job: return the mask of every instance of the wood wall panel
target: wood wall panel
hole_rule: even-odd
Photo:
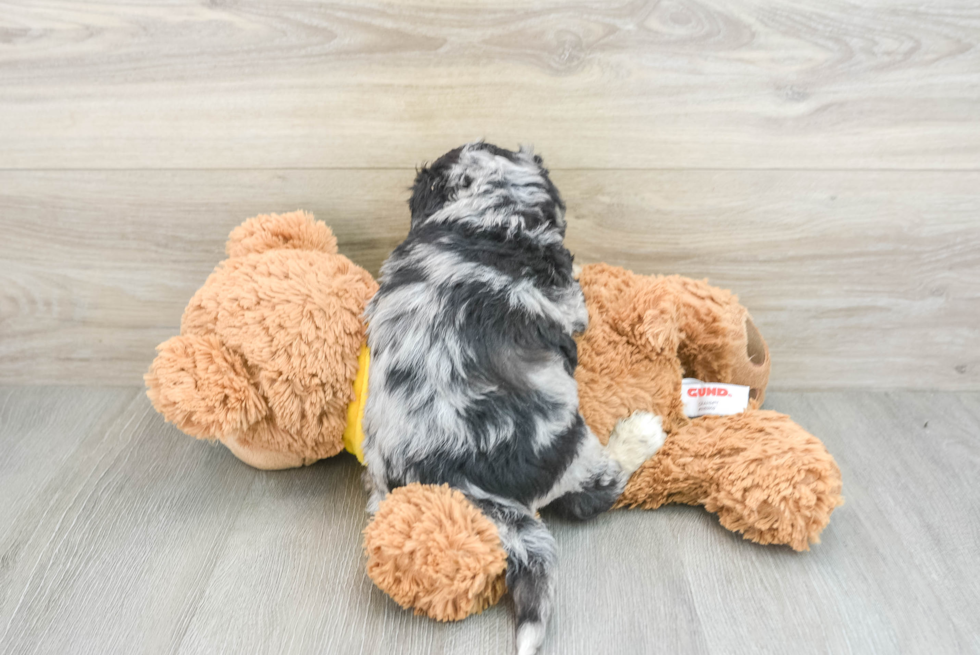
[[[302,0],[140,3],[52,0],[42,3],[0,2],[0,168],[409,168],[464,141],[485,137],[511,147],[522,141],[536,144],[556,168],[797,168],[976,169],[980,155],[980,6],[975,2],[710,0],[459,3],[455,2],[321,3]]]
[[[980,172],[684,171],[556,171],[554,177],[569,206],[568,244],[581,263],[604,261],[644,273],[676,273],[703,278],[736,291],[751,311],[773,350],[773,388],[895,387],[978,388],[980,382],[980,224],[975,209],[980,203]],[[126,384],[136,383],[151,359],[154,345],[177,331],[183,306],[223,255],[224,238],[242,220],[256,213],[306,208],[333,227],[344,253],[373,272],[407,231],[407,190],[413,170],[292,171],[37,171],[0,173],[0,312],[0,383],[32,382]]]

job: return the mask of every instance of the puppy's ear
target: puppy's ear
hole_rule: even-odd
[[[417,173],[412,189],[412,196],[409,201],[413,227],[422,222],[449,202],[454,192],[450,180],[453,166],[458,163],[461,154],[467,146],[461,146],[446,153],[430,165],[424,165]]]
[[[413,227],[439,209],[446,202],[445,184],[440,175],[429,166],[423,166],[417,173],[412,189],[412,195],[409,201],[409,205]]]

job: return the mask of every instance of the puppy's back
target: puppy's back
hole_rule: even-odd
[[[539,158],[524,151],[514,153],[481,143],[452,151],[419,172],[410,204],[413,211],[410,234],[383,265],[380,288],[367,311],[372,358],[369,398],[365,415],[366,457],[372,451],[386,478],[377,482],[388,489],[410,482],[469,484],[527,505],[545,495],[572,459],[581,430],[574,374],[577,353],[572,333],[584,328],[587,317],[580,289],[572,277],[572,258],[563,245],[564,207]]]

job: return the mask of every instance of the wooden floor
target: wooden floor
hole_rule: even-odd
[[[512,650],[512,619],[508,603],[457,624],[438,624],[402,610],[371,585],[363,570],[359,533],[367,521],[356,461],[346,455],[302,470],[271,473],[246,468],[223,449],[183,436],[155,415],[140,388],[14,387],[0,392],[0,653],[365,653],[498,655]],[[801,424],[823,438],[842,468],[847,503],[835,513],[821,543],[808,553],[753,545],[722,529],[714,518],[697,508],[671,507],[654,512],[620,511],[583,525],[550,520],[560,551],[557,608],[544,652],[570,655],[673,653],[980,653],[980,438],[980,394],[915,392],[773,393],[766,406],[792,414]]]

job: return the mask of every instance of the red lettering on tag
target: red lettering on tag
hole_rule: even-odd
[[[696,388],[689,388],[686,393],[691,397],[720,396],[728,396],[729,394],[728,390],[723,388],[707,387],[700,387]]]

